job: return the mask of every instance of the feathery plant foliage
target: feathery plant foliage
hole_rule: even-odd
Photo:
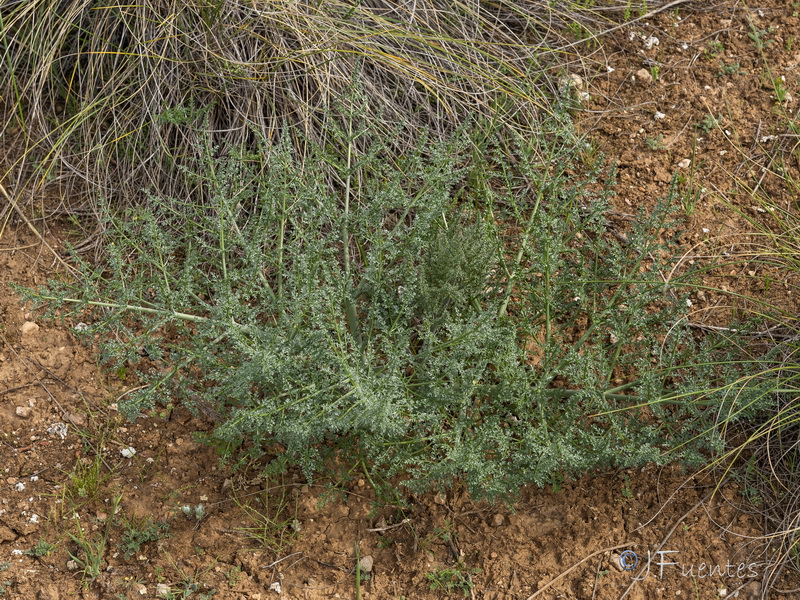
[[[83,334],[103,333],[105,358],[113,364],[138,364],[148,387],[126,397],[122,409],[131,417],[160,403],[181,402],[218,420],[213,437],[228,450],[247,449],[257,456],[275,442],[284,447],[276,462],[301,465],[310,478],[333,459],[366,466],[377,481],[399,476],[415,490],[463,479],[476,498],[510,495],[524,483],[542,484],[594,468],[679,459],[702,460],[702,451],[719,449],[719,432],[712,426],[717,412],[739,399],[711,396],[703,404],[691,401],[697,387],[731,376],[715,360],[715,348],[697,345],[681,318],[687,311],[681,276],[663,282],[672,267],[669,248],[660,240],[671,231],[667,200],[653,214],[640,214],[622,242],[607,217],[609,190],[589,192],[601,172],[591,172],[584,181],[575,176],[584,144],[560,110],[532,141],[476,147],[467,128],[445,143],[421,137],[418,147],[396,160],[371,132],[368,116],[355,114],[329,129],[347,156],[309,142],[311,160],[301,162],[288,135],[256,152],[221,153],[207,142],[204,169],[190,174],[207,193],[190,199],[155,196],[145,205],[116,215],[108,206],[108,262],[97,267],[82,262],[83,287],[65,283],[26,294],[66,313],[71,305],[90,326]],[[329,164],[336,173],[331,181],[319,164]],[[362,151],[358,142],[363,137],[373,141]]]
[[[558,64],[562,69],[570,52],[564,37],[565,25],[573,21],[606,23],[610,16],[593,2],[538,0],[502,0],[494,3],[435,0],[397,2],[392,0],[334,1],[311,3],[228,0],[113,2],[93,0],[31,0],[0,4],[0,60],[7,74],[0,82],[0,93],[6,118],[24,130],[27,151],[20,161],[34,168],[37,184],[55,175],[88,184],[93,198],[101,188],[105,197],[117,201],[139,197],[142,188],[168,195],[189,196],[206,191],[184,179],[182,167],[196,172],[201,166],[206,135],[214,147],[257,149],[259,139],[277,140],[289,131],[296,151],[303,156],[310,140],[320,147],[337,140],[328,138],[324,120],[356,77],[373,105],[382,109],[375,134],[387,139],[398,125],[428,128],[435,137],[449,136],[469,115],[482,115],[493,127],[531,134],[538,113],[549,110],[547,70]],[[403,137],[390,139],[398,153],[410,148]],[[629,2],[611,0],[602,7],[624,8]],[[207,119],[209,130],[189,127]]]

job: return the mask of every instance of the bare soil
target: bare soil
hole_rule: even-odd
[[[621,599],[759,597],[769,551],[759,538],[764,532],[750,493],[731,480],[715,491],[715,479],[689,476],[677,467],[598,473],[553,489],[528,489],[513,507],[473,503],[463,490],[417,496],[399,489],[396,500],[378,496],[365,478],[344,485],[334,476],[310,486],[297,472],[270,482],[260,478],[258,464],[236,470],[221,464],[214,449],[196,440],[212,427],[179,408],[128,423],[113,408],[118,398],[136,386],[122,373],[105,373],[67,325],[50,323],[27,311],[7,282],[34,287],[58,273],[58,266],[47,249],[12,215],[0,235],[0,553],[0,597],[51,600],[70,598],[213,598],[217,600],[357,598],[355,565],[360,562],[361,598]],[[770,0],[751,10],[734,1],[696,7],[693,3],[617,29],[587,53],[580,72],[587,94],[581,121],[595,148],[618,163],[616,212],[628,214],[665,196],[677,171],[688,217],[684,239],[687,261],[751,250],[758,242],[755,226],[770,219],[758,199],[761,194],[787,205],[795,200],[778,175],[777,154],[793,162],[782,165],[798,178],[798,138],[787,128],[786,115],[797,117],[800,94],[800,20],[791,1]],[[694,297],[696,323],[724,325],[730,315],[728,290],[747,291],[793,308],[792,285],[765,286],[748,266],[709,274],[709,289]],[[798,577],[787,571],[778,585],[786,598],[800,597]],[[50,223],[49,244],[60,252],[69,232]],[[96,578],[87,576],[88,545],[99,558]]]

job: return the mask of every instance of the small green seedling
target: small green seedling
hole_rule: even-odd
[[[649,135],[645,140],[646,147],[651,150],[656,151],[664,150],[666,147],[663,141],[663,134],[658,134],[654,137]]]
[[[751,24],[752,31],[748,35],[754,46],[757,51],[761,52],[774,41],[766,38],[772,32],[769,30],[757,30]]]
[[[785,77],[775,77],[773,80],[773,87],[775,95],[775,98],[778,104],[782,104],[786,101],[787,95],[787,90],[785,86]]]
[[[189,504],[181,506],[181,512],[189,519],[193,518],[199,521],[203,519],[205,515],[205,506],[201,503],[193,507]]]
[[[449,593],[461,591],[466,598],[469,595],[474,585],[472,581],[471,576],[480,572],[477,568],[469,570],[465,569],[462,563],[449,568],[443,567],[432,573],[427,573],[426,577],[430,582],[430,589],[433,591],[441,590]]]
[[[717,76],[734,75],[738,74],[740,70],[740,63],[737,62],[727,63],[721,60],[720,63],[720,68],[718,72],[717,71]]]
[[[50,555],[55,550],[57,546],[48,542],[41,537],[37,544],[30,549],[25,552],[25,554],[30,556],[37,557],[45,557]]]
[[[724,45],[718,39],[713,41],[709,42],[704,53],[708,58],[715,58],[720,55],[724,53]]]
[[[715,117],[713,114],[708,114],[703,120],[696,125],[696,128],[702,131],[706,136],[715,129],[719,128],[722,120],[722,116],[720,115]]]
[[[120,546],[123,551],[125,558],[130,558],[139,553],[141,546],[149,542],[158,540],[165,536],[169,526],[167,523],[159,522],[154,522],[150,516],[143,521],[138,522],[132,521],[127,523],[125,528],[126,530],[121,537]]]

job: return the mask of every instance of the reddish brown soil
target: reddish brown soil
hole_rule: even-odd
[[[39,285],[58,270],[51,254],[12,215],[0,236],[0,583],[4,597],[25,599],[200,598],[231,599],[356,598],[356,551],[363,563],[361,598],[463,598],[461,589],[431,589],[457,570],[472,586],[466,597],[500,599],[757,598],[768,557],[758,538],[763,532],[738,484],[727,482],[712,498],[713,482],[689,477],[675,468],[597,474],[555,489],[527,490],[513,508],[475,504],[459,488],[444,496],[404,494],[402,507],[379,499],[363,479],[343,487],[334,480],[307,485],[298,474],[269,482],[256,476],[258,466],[237,470],[220,464],[213,448],[195,442],[194,434],[211,428],[179,409],[130,423],[115,413],[112,403],[134,385],[100,371],[90,350],[79,344],[67,326],[50,323],[27,311],[5,282]],[[797,139],[787,128],[786,115],[798,115],[800,50],[798,8],[778,0],[762,3],[762,12],[728,1],[698,12],[685,7],[612,32],[582,72],[590,97],[581,121],[597,148],[619,163],[617,212],[631,213],[665,195],[674,171],[685,174],[684,190],[700,192],[684,238],[688,260],[752,249],[754,222],[767,223],[757,198],[767,195],[782,206],[796,199],[774,173],[779,150],[798,177]],[[726,295],[710,291],[695,297],[697,323],[724,324]],[[737,266],[708,285],[765,294],[759,279]],[[85,573],[80,537],[102,546],[99,576],[92,580]],[[137,549],[124,542],[127,528],[145,529],[151,519],[165,525]],[[651,555],[650,572],[621,570],[619,552],[634,550],[645,564]],[[791,286],[772,286],[768,300],[794,306]],[[786,94],[779,103],[766,68],[773,78],[784,76]],[[186,517],[181,507],[204,505],[204,518]],[[721,115],[720,128],[698,126],[709,115]],[[763,54],[755,48],[752,31],[765,31]],[[43,540],[54,546],[50,552],[31,552]],[[797,579],[787,578],[778,587],[798,588]],[[648,49],[643,42],[654,35],[660,42]],[[740,67],[724,74],[720,61]],[[55,230],[49,243],[60,249],[59,234]]]
[[[709,274],[704,283],[712,288],[694,296],[694,322],[722,325],[732,316],[725,308],[732,303],[743,309],[754,305],[743,300],[733,301],[729,291],[755,296],[788,310],[796,305],[796,282],[765,286],[764,257],[770,244],[759,232],[773,229],[776,213],[796,208],[800,167],[800,120],[800,3],[780,1],[763,2],[751,9],[739,2],[692,3],[625,27],[604,38],[604,45],[582,65],[589,84],[585,84],[590,97],[581,123],[596,148],[618,165],[617,210],[628,214],[665,197],[675,174],[680,179],[676,189],[689,217],[684,238],[685,264],[707,264],[706,257],[748,257],[753,259]]]

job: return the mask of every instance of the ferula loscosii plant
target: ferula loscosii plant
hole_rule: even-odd
[[[592,469],[681,459],[698,461],[722,444],[713,419],[724,403],[740,401],[720,395],[693,402],[693,391],[728,377],[713,347],[698,344],[685,323],[688,274],[676,270],[668,241],[674,230],[667,198],[652,214],[640,213],[622,236],[608,217],[611,172],[593,171],[579,161],[585,147],[563,112],[545,121],[534,140],[476,145],[473,129],[466,128],[444,143],[420,137],[417,147],[396,160],[376,139],[363,113],[330,122],[330,132],[347,151],[343,155],[312,143],[311,161],[301,162],[288,135],[253,152],[220,152],[208,141],[203,169],[189,174],[206,193],[186,198],[153,195],[146,206],[117,212],[107,207],[107,259],[96,266],[82,261],[82,281],[26,292],[66,317],[72,309],[90,326],[81,333],[106,339],[102,356],[113,365],[136,366],[147,387],[126,396],[120,408],[132,417],[159,404],[181,403],[216,420],[213,439],[230,453],[280,447],[277,463],[301,465],[309,478],[333,462],[352,461],[379,482],[398,476],[414,490],[463,480],[476,497],[506,496],[526,483],[543,484]],[[373,140],[362,150],[359,141],[368,136]],[[331,165],[334,176],[317,166]]]

